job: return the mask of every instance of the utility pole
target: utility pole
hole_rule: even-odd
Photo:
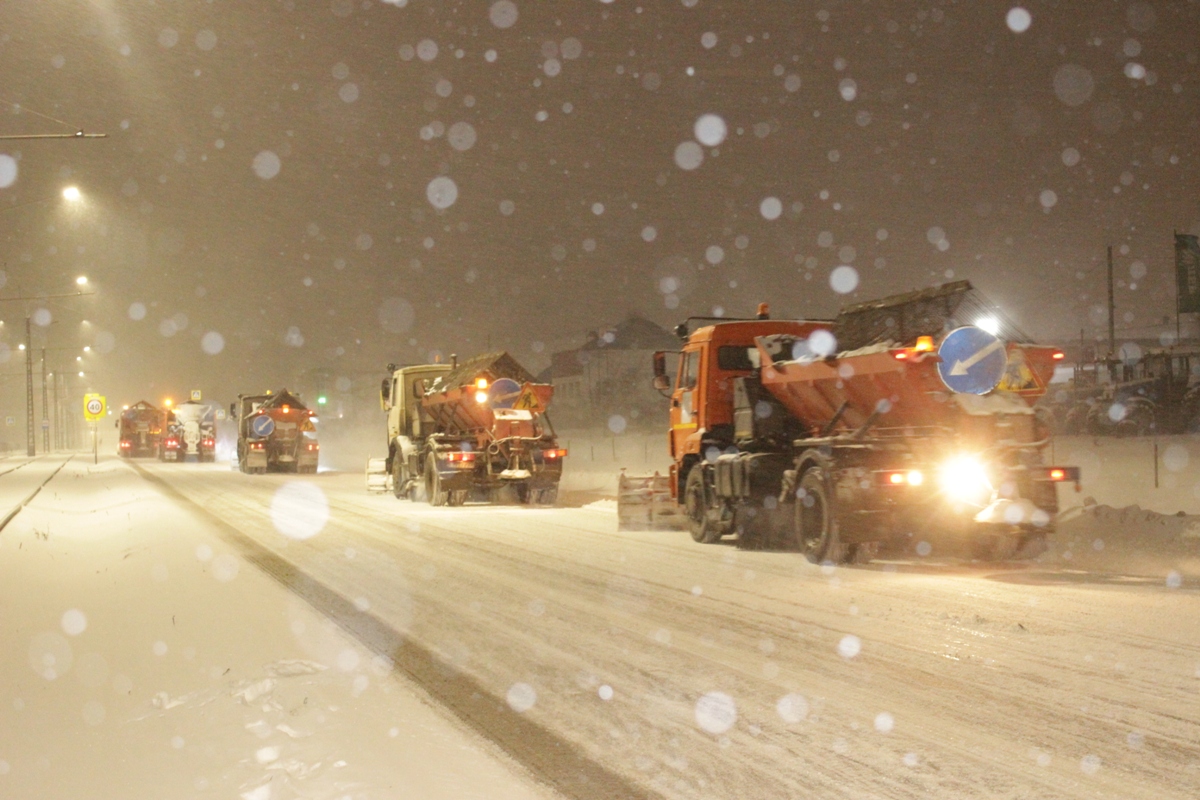
[[[26,400],[27,454],[30,458],[36,455],[36,436],[34,430],[35,422],[32,357],[31,317],[26,316],[25,323],[25,332]],[[0,297],[0,302],[10,302],[36,300],[42,301],[50,299],[83,296],[87,296],[94,293],[78,291],[70,294],[58,294],[35,296]],[[76,281],[81,285],[86,283],[86,278],[81,278]]]
[[[34,431],[34,405],[31,336],[31,319],[26,316],[25,323],[26,384],[27,420],[27,456],[32,457],[36,455],[36,439]]]
[[[1109,348],[1108,352],[1111,359],[1115,354],[1115,315],[1113,249],[1111,245],[1107,247],[1107,282],[1108,304],[1108,330]]]
[[[42,390],[42,420],[43,442],[43,451],[48,454],[51,451],[50,444],[50,427],[48,397],[46,353],[46,348],[41,348]]]
[[[55,450],[61,450],[65,449],[65,444],[62,427],[62,415],[59,400],[59,392],[58,387],[60,376],[60,372],[51,372],[54,416],[54,440]]]
[[[1110,381],[1116,381],[1115,368],[1115,315],[1114,282],[1113,249],[1110,244],[1107,248],[1107,281],[1108,303],[1108,335],[1109,343],[1107,363]]]

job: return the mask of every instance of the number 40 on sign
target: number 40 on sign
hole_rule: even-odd
[[[106,397],[96,394],[86,394],[84,397],[84,415],[86,420],[90,422],[94,422],[98,421],[104,417],[106,413]]]

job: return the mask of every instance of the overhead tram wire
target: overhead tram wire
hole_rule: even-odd
[[[72,134],[40,134],[6,135],[0,134],[0,140],[30,140],[53,139],[82,139],[107,138],[108,134],[104,133],[87,133],[82,130]]]
[[[54,139],[87,139],[108,138],[106,133],[86,133],[84,129],[52,116],[27,107],[19,103],[1,98],[0,102],[17,109],[21,112],[26,112],[75,130],[75,133],[4,134],[0,134],[0,140],[31,140]]]

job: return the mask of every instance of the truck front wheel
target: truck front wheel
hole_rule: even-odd
[[[707,544],[719,541],[722,535],[720,527],[713,518],[708,499],[711,493],[707,487],[703,464],[696,464],[689,472],[685,483],[684,504],[690,532],[694,541]]]
[[[840,563],[845,560],[843,548],[838,539],[834,510],[831,504],[832,498],[828,490],[823,469],[812,467],[803,474],[795,503],[794,526],[795,542],[810,562],[819,564],[827,562]]]

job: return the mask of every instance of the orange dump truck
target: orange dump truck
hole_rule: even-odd
[[[655,384],[671,397],[669,446],[673,464],[666,485],[695,541],[709,543],[735,533],[741,546],[800,549],[814,562],[866,561],[882,542],[918,536],[932,529],[966,538],[979,558],[1000,559],[1041,551],[1057,512],[1057,484],[1079,481],[1079,469],[1045,463],[1050,437],[1032,411],[1063,354],[1029,342],[1009,324],[1001,336],[983,329],[1004,327],[967,281],[847,307],[834,321],[770,320],[765,305],[756,320],[714,321],[690,332],[687,323],[676,329],[684,342],[674,380],[666,371],[666,353],[655,353]],[[625,481],[628,495],[636,494],[635,481]]]
[[[460,505],[469,499],[496,500],[501,490],[509,487],[521,503],[554,505],[566,450],[559,447],[546,412],[554,387],[540,383],[508,353],[488,353],[460,363],[453,356],[450,364],[429,364],[399,367],[390,364],[381,388],[381,403],[387,415],[388,457],[368,460],[367,489],[380,492],[391,490],[397,498],[426,499],[433,505]]]
[[[276,392],[259,395],[239,395],[238,401],[230,406],[230,416],[238,422],[237,456],[240,472],[260,475],[267,472],[317,473],[319,457],[319,445],[315,424],[318,416],[305,406],[299,396],[284,388]]]
[[[166,421],[166,413],[146,401],[140,401],[122,410],[116,424],[119,438],[118,452],[121,457],[158,457]]]

